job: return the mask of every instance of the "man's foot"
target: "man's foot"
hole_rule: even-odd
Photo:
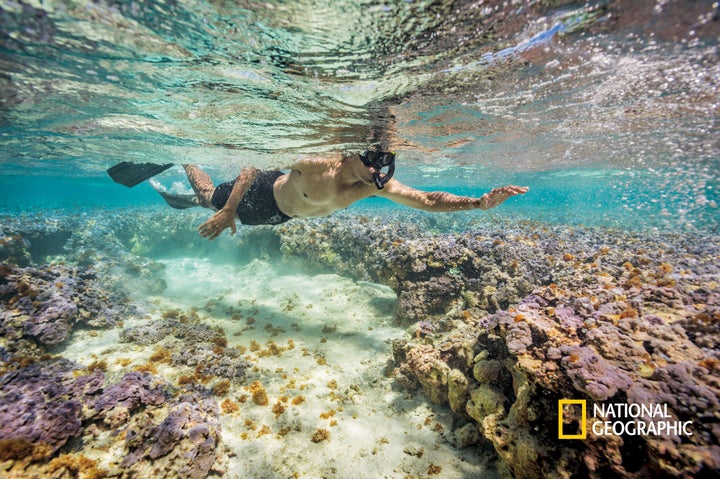
[[[178,194],[168,193],[163,185],[158,182],[151,180],[150,182],[153,188],[157,192],[161,195],[168,205],[176,209],[185,209],[200,206],[199,198],[194,194]]]
[[[157,192],[161,195],[168,205],[176,209],[185,209],[200,206],[199,200],[196,195],[192,194],[173,194],[160,191]]]

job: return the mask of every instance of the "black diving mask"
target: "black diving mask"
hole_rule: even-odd
[[[361,160],[365,166],[374,168],[376,171],[372,176],[377,189],[383,189],[385,185],[393,176],[395,167],[395,152],[371,151],[367,151],[359,155]],[[380,176],[381,170],[386,167],[388,168],[387,172],[382,177]]]

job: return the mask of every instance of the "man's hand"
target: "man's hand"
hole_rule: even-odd
[[[485,194],[480,198],[479,205],[480,209],[486,210],[498,206],[510,197],[526,193],[530,188],[511,185],[501,187],[496,188]]]
[[[219,210],[209,219],[199,227],[199,232],[201,236],[210,239],[208,240],[213,240],[219,236],[225,229],[230,228],[232,235],[236,234],[236,228],[234,216],[234,213],[223,208]]]

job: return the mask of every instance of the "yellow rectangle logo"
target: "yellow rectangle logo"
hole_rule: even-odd
[[[586,405],[586,400],[561,399],[558,403],[558,439],[586,439],[587,432],[586,427],[587,410]],[[564,408],[571,405],[580,406],[581,408],[581,416],[579,434],[564,434],[563,425]]]

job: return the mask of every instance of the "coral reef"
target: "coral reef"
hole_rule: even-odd
[[[170,408],[169,413],[159,424],[155,423],[153,415],[144,414],[133,417],[126,430],[125,443],[128,452],[121,464],[126,477],[156,477],[159,470],[163,476],[199,479],[207,477],[212,469],[221,473],[223,456],[219,456],[220,428],[218,421],[219,412],[217,404],[212,399],[204,399],[196,395],[181,395]]]
[[[62,265],[55,265],[51,267],[33,267],[17,268],[5,265],[0,272],[0,329],[10,341],[8,347],[23,338],[32,339],[41,349],[55,346],[66,340],[76,325],[81,324],[87,327],[100,328],[112,327],[121,322],[123,318],[135,312],[123,290],[115,290],[103,283],[92,269]]]
[[[4,263],[22,267],[30,265],[32,261],[29,250],[30,244],[22,235],[10,233],[12,234],[0,236],[0,260]]]
[[[51,456],[71,438],[81,434],[85,425],[99,421],[112,428],[120,427],[135,413],[149,406],[161,406],[170,396],[167,388],[150,376],[129,372],[115,384],[106,384],[105,374],[98,368],[88,374],[82,375],[83,366],[62,358],[43,360],[6,373],[0,377],[2,392],[0,399],[0,440],[22,442],[32,448],[32,452],[16,459],[29,458],[33,460]]]
[[[173,337],[165,343],[165,349],[170,357],[170,363],[174,366],[186,366],[194,368],[194,376],[201,382],[207,382],[212,376],[242,381],[249,365],[242,355],[241,351],[234,347],[228,347],[224,332],[204,324],[195,310],[185,313],[176,310],[166,312],[163,318],[123,330],[120,334],[121,340],[142,345],[155,344],[168,337]]]
[[[103,422],[112,427],[117,427],[127,421],[133,413],[147,406],[158,406],[164,404],[168,395],[166,388],[159,384],[155,384],[150,375],[133,372],[124,375],[119,382],[105,388],[102,393],[92,402],[93,413],[102,418]]]
[[[48,351],[60,352],[75,328],[107,329],[121,326],[125,318],[138,318],[142,310],[129,298],[128,291],[163,292],[162,264],[143,256],[165,235],[167,241],[177,240],[176,233],[184,231],[189,244],[202,243],[194,228],[164,221],[151,222],[137,216],[91,217],[67,214],[62,221],[26,222],[10,217],[0,226],[0,330],[3,340],[0,349],[0,420],[0,446],[3,471],[13,477],[36,477],[67,474],[83,477],[206,477],[210,474],[221,474],[226,456],[220,441],[219,408],[204,388],[191,381],[183,394],[163,380],[147,372],[157,371],[151,362],[112,380],[105,376],[109,364],[96,358],[86,367],[61,358],[49,359]],[[122,331],[122,339],[145,345],[156,344],[169,336],[170,347],[177,346],[175,354],[167,348],[153,354],[153,361],[195,368],[194,381],[202,382],[212,377],[243,378],[247,364],[236,349],[228,347],[223,331],[203,325],[194,311],[186,315],[171,311],[159,320]],[[92,449],[125,451],[121,456],[108,455],[104,465],[85,457]],[[213,389],[220,393],[230,385],[216,382]]]
[[[421,392],[431,403],[448,407],[455,416],[454,428],[443,432],[448,442],[460,448],[494,449],[503,474],[520,478],[565,477],[711,476],[720,469],[720,379],[720,275],[718,238],[646,234],[528,224],[455,223],[452,217],[417,216],[392,225],[385,219],[344,214],[326,219],[286,223],[274,228],[251,229],[235,241],[256,255],[282,254],[284,261],[388,285],[397,295],[395,322],[409,327],[407,339],[393,342],[391,374],[407,389]],[[219,408],[212,395],[229,395],[250,369],[242,348],[229,347],[225,332],[204,322],[195,309],[165,311],[161,317],[120,331],[121,340],[141,346],[157,345],[149,363],[119,377],[108,378],[108,363],[96,358],[86,367],[46,355],[58,351],[76,327],[112,328],[138,313],[123,286],[163,291],[162,266],[141,254],[163,254],[157,245],[177,240],[189,251],[203,251],[195,231],[158,215],[154,223],[130,215],[105,221],[77,216],[62,222],[33,223],[5,222],[0,232],[0,385],[0,459],[10,473],[19,468],[36,475],[87,469],[100,475],[204,477],[222,473],[226,457],[220,438],[219,412],[233,416],[240,407],[228,396]],[[586,400],[588,404],[664,404],[673,420],[692,423],[692,435],[599,435],[592,429],[600,420],[589,406],[585,424],[575,409],[566,411],[559,425],[558,402],[562,399]],[[95,464],[74,440],[89,435],[103,438],[93,447],[123,450],[123,463]],[[163,367],[187,368],[175,387],[151,373]],[[271,404],[260,381],[245,387],[260,408]],[[265,352],[256,341],[249,346],[260,358],[285,351],[270,341]],[[587,430],[586,440],[558,440],[558,426],[572,433]],[[277,417],[287,416],[285,405],[279,402],[266,409]],[[319,428],[310,440],[321,443],[330,437]],[[52,256],[67,261],[38,266]],[[441,474],[439,467],[430,465],[426,474]],[[293,406],[305,399],[295,395]]]
[[[123,329],[120,333],[120,339],[124,342],[131,342],[143,346],[157,344],[171,334],[177,321],[170,318],[161,318],[129,328]]]
[[[458,415],[460,424],[475,424],[485,439],[492,442],[509,476],[530,478],[572,475],[599,477],[674,476],[700,476],[720,470],[720,430],[715,426],[720,408],[717,343],[720,338],[718,269],[711,253],[693,257],[668,254],[670,237],[661,245],[646,240],[641,244],[618,245],[607,235],[603,240],[615,247],[593,247],[559,256],[551,272],[554,282],[536,288],[518,304],[495,312],[452,321],[451,331],[434,335],[432,343],[416,338],[394,344],[397,378],[409,388],[420,388],[432,403],[447,404]],[[565,398],[584,399],[589,403],[665,404],[674,421],[692,421],[692,436],[607,436],[588,433],[586,441],[558,441],[558,401]],[[562,417],[567,427],[592,431],[592,425],[603,418],[594,417],[591,408],[585,425],[576,413]],[[709,248],[698,243],[685,244],[681,251]],[[557,245],[567,241],[558,234]]]
[[[100,448],[116,447],[125,450],[124,458],[111,466],[113,476],[132,477],[142,476],[204,478],[213,470],[221,472],[226,456],[220,444],[219,410],[214,400],[196,395],[174,395],[170,385],[151,375],[134,372],[126,373],[118,382],[110,383],[99,368],[86,375],[78,374],[85,368],[64,358],[40,361],[6,373],[0,377],[2,388],[0,395],[0,442],[2,453],[0,460],[13,462],[6,466],[11,476],[24,470],[28,477],[45,475],[62,467],[77,468],[69,457],[58,463],[59,457],[49,462],[41,462],[52,457],[72,439],[97,432],[99,427],[112,431]]]
[[[361,217],[360,222],[339,216],[321,221],[291,222],[276,228],[281,240],[281,250],[288,262],[299,256],[305,262],[362,280],[373,281],[388,285],[396,292],[398,299],[395,315],[398,323],[407,324],[422,320],[429,315],[439,315],[454,311],[469,310],[491,312],[517,302],[550,276],[550,267],[545,261],[538,259],[532,240],[505,241],[501,235],[490,236],[486,233],[471,235],[431,235],[418,225],[406,222],[391,226],[377,219]]]
[[[66,360],[58,360],[32,365],[6,373],[0,379],[2,390],[0,397],[0,440],[3,446],[5,459],[23,459],[40,460],[51,456],[71,438],[77,436],[82,430],[81,416],[83,403],[82,396],[87,388],[92,392],[97,391],[98,381],[102,382],[102,373],[96,374],[78,379],[72,378],[73,364]]]
[[[655,237],[649,234],[578,228],[574,229],[526,224],[452,234],[427,234],[421,217],[415,229],[403,222],[397,229],[371,217],[353,221],[341,217],[315,222],[291,222],[277,228],[283,253],[288,261],[304,260],[315,266],[388,285],[397,293],[396,322],[413,325],[411,339],[393,344],[396,379],[411,390],[419,389],[431,403],[446,405],[458,416],[458,428],[447,435],[450,442],[467,445],[483,439],[492,442],[505,472],[516,477],[552,477],[574,475],[629,477],[636,475],[701,475],[720,469],[720,431],[714,426],[720,409],[717,347],[720,336],[718,241],[690,235]],[[666,404],[675,421],[693,421],[693,436],[593,436],[580,444],[558,440],[558,400],[565,398],[583,399],[592,403]],[[588,430],[600,418],[590,417],[584,426],[571,413],[563,417],[565,427]]]

